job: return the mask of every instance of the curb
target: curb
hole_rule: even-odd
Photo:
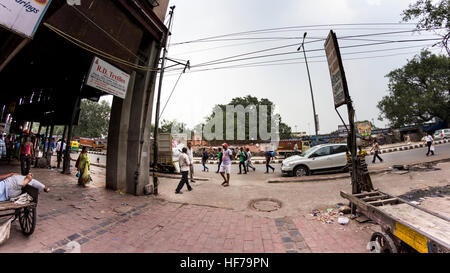
[[[265,182],[270,183],[286,183],[307,182],[311,182],[322,181],[335,180],[347,178],[351,178],[350,177],[349,173],[345,175],[341,175],[326,177],[320,177],[320,176],[315,178],[311,177],[295,178],[283,180],[268,180]],[[444,159],[439,159],[431,161],[420,162],[408,164],[404,166],[413,166],[419,164],[425,164],[423,163],[432,164],[443,163],[450,162],[450,158],[442,158]],[[389,168],[386,169],[382,169],[370,171],[369,172],[370,175],[374,175],[382,173],[393,170]]]
[[[395,152],[399,151],[403,151],[426,147],[426,145],[424,144],[410,144],[412,145],[408,145],[391,148],[382,149],[379,153],[381,154]],[[435,141],[434,144],[437,145],[443,144],[446,143],[450,143],[450,140],[448,140],[444,139],[444,140]],[[374,152],[371,152],[367,154],[370,155],[374,155]]]
[[[346,175],[339,175],[324,177],[313,177],[295,178],[283,180],[267,180],[267,183],[286,183],[307,182],[311,182],[322,181],[335,180],[348,178],[352,177],[348,174],[344,174]],[[381,173],[388,171],[390,171],[390,169],[382,169],[380,170],[375,170],[368,173],[371,175],[373,175]]]

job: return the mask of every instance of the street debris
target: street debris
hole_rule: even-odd
[[[337,209],[328,208],[327,211],[322,213],[321,211],[317,209],[313,210],[311,216],[316,217],[315,219],[322,222],[323,223],[329,224],[333,224],[338,221],[337,219],[338,217],[343,215],[344,214]]]
[[[349,223],[350,219],[346,217],[339,217],[338,219],[338,223],[342,225],[345,225]]]
[[[339,212],[343,213],[344,214],[350,214],[351,212],[351,208],[348,206],[343,206],[339,208]]]

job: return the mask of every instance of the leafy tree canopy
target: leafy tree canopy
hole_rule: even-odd
[[[438,56],[427,51],[423,51],[413,59],[408,62],[404,67],[393,71],[388,74],[389,82],[388,86],[389,90],[389,94],[383,98],[378,104],[381,114],[379,119],[387,118],[393,127],[399,127],[414,124],[422,124],[436,118],[444,121],[448,124],[450,117],[450,59],[446,56],[442,55]]]
[[[81,103],[81,110],[80,117],[78,125],[73,127],[73,131],[72,135],[75,137],[80,137],[97,138],[106,137],[108,133],[110,114],[111,110],[111,106],[106,101],[102,101],[99,103],[87,100],[83,100]]]
[[[403,12],[403,21],[412,21],[418,18],[417,29],[426,29],[445,28],[446,32],[443,36],[441,44],[446,49],[448,54],[450,55],[450,50],[448,45],[448,41],[450,37],[450,24],[449,19],[450,15],[449,6],[449,0],[431,1],[433,0],[419,0],[415,3],[408,6],[410,7]]]

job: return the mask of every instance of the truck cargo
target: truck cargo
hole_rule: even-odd
[[[97,138],[84,138],[80,137],[79,140],[79,144],[81,147],[86,146],[84,147],[88,147],[89,150],[102,151],[105,147],[105,145]]]
[[[278,154],[287,158],[293,155],[299,155],[301,154],[310,148],[309,141],[304,141],[300,139],[285,139],[287,140],[282,140],[278,141],[278,147],[276,150],[277,154]]]
[[[160,172],[173,173],[179,173],[180,171],[178,161],[183,147],[187,147],[187,134],[181,134],[159,133],[158,136],[158,160],[157,158],[158,169]],[[153,168],[153,157],[154,159],[153,150],[153,143],[154,139],[151,139],[150,154],[150,167]]]

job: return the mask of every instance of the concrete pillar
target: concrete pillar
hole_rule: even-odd
[[[127,155],[127,144],[130,114],[130,110],[132,107],[132,99],[136,74],[134,71],[130,77],[129,85],[125,99],[114,97],[112,104],[109,128],[107,148],[107,158],[106,185],[107,189],[126,191],[126,177]]]
[[[149,172],[150,132],[155,84],[157,73],[155,72],[136,71],[132,73],[126,97],[124,100],[115,97],[113,101],[108,138],[106,181],[106,187],[115,190],[121,190],[131,194],[140,195],[144,194],[144,188],[150,181]],[[158,46],[159,42],[150,41],[140,49],[146,53],[147,59],[146,65],[152,67],[157,67],[160,51]]]

